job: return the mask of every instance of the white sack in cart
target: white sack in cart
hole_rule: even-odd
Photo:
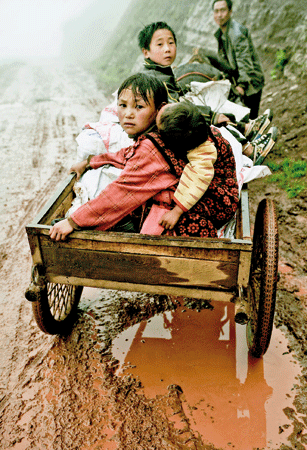
[[[85,124],[85,128],[78,136],[76,140],[78,144],[77,153],[77,161],[83,161],[90,155],[96,155],[107,152],[110,153],[114,153],[123,148],[129,147],[133,142],[133,140],[129,138],[127,134],[120,125],[117,113],[117,104],[115,99],[112,104],[103,109],[100,116],[99,122]]]
[[[236,164],[236,169],[239,192],[240,194],[243,184],[247,183],[255,179],[264,177],[271,174],[270,169],[266,166],[259,165],[254,167],[252,160],[242,153],[242,146],[234,137],[225,127],[220,127],[221,135],[231,144]],[[235,214],[234,217],[228,222],[222,228],[218,230],[218,238],[235,238],[236,216]]]
[[[83,161],[90,155],[97,155],[108,152],[114,153],[131,145],[133,141],[122,128],[119,123],[117,113],[116,98],[112,104],[102,110],[99,122],[93,123],[87,123],[84,130],[80,133],[76,139],[78,144],[77,153],[77,162]],[[112,182],[118,178],[122,170],[111,165],[105,165],[95,170],[89,171],[83,174],[79,181],[75,183],[74,189],[76,196],[72,203],[71,207],[67,213],[66,217],[72,213],[83,204],[94,198]]]
[[[181,99],[186,99],[197,105],[205,105],[210,107],[212,111],[225,114],[233,114],[238,122],[250,113],[250,109],[244,106],[229,101],[228,98],[231,86],[230,80],[220,80],[216,81],[212,81],[204,83],[198,82],[191,82],[190,87],[191,91],[184,95]]]
[[[133,142],[123,130],[119,124],[100,124],[100,130],[104,129],[105,133],[103,138],[95,129],[86,129],[81,132],[77,138],[78,145],[77,152],[77,162],[85,160],[90,155],[97,155],[108,152],[114,153],[121,149],[129,146]],[[82,203],[77,198],[73,201],[74,209],[70,209],[68,213],[70,214],[83,204],[87,194],[87,198],[85,202],[94,198],[112,182],[118,178],[122,170],[111,165],[105,165],[95,170],[85,172],[80,179],[75,185],[74,189],[77,197],[81,197],[75,190],[82,191]]]

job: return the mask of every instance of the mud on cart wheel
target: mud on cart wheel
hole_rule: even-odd
[[[275,307],[276,294],[278,270],[278,231],[276,210],[274,200],[264,199],[258,205],[255,222],[249,284],[249,293],[251,308],[251,317],[247,327],[247,340],[250,353],[256,357],[260,357],[267,351],[270,341],[272,332]]]
[[[44,332],[50,334],[56,334],[65,335],[69,333],[76,319],[77,310],[78,304],[82,294],[83,286],[78,286],[47,282],[44,276],[44,267],[41,265],[33,265],[31,276],[32,280],[30,285],[25,294],[26,298],[32,302],[32,308],[35,320],[39,328]]]
[[[32,303],[32,308],[35,319],[39,328],[44,332],[50,334],[57,334],[64,335],[69,333],[76,319],[77,308],[82,292],[83,287],[48,282],[43,290],[41,291],[39,300]]]

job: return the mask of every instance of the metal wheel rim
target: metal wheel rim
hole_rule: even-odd
[[[266,352],[270,342],[273,327],[277,282],[278,258],[278,230],[276,212],[274,202],[266,200],[261,201],[258,207],[256,215],[254,236],[249,285],[248,293],[251,307],[251,317],[247,327],[247,340],[249,349],[252,355],[258,358]]]
[[[250,323],[251,333],[254,334],[256,333],[256,326],[258,321],[259,307],[259,301],[261,293],[262,274],[263,260],[264,255],[263,254],[263,250],[261,245],[259,245],[264,236],[262,232],[258,237],[255,247],[256,247],[255,258],[255,262],[252,267],[250,283],[250,295],[252,307],[252,311]]]

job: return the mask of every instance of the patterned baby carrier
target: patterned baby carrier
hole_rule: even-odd
[[[236,211],[238,206],[239,198],[235,161],[231,146],[222,136],[220,132],[217,128],[212,126],[210,130],[209,140],[215,144],[217,151],[217,159],[214,165],[214,176],[207,190],[201,199],[188,211],[183,214],[176,225],[175,230],[176,234],[181,236],[204,237],[217,237],[217,230],[227,223],[232,218]],[[178,159],[172,150],[166,148],[163,142],[157,133],[152,132],[145,135],[160,151],[169,165],[172,173],[179,179],[188,160]]]

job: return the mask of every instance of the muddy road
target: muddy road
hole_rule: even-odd
[[[92,76],[79,67],[44,62],[38,65],[13,64],[0,68],[0,145],[1,149],[0,236],[1,249],[0,314],[1,339],[0,344],[0,449],[72,450],[231,449],[241,450],[264,449],[307,449],[306,328],[307,286],[306,279],[306,198],[303,194],[291,200],[276,186],[261,180],[250,186],[252,215],[260,198],[268,194],[277,200],[280,225],[280,277],[274,330],[271,345],[265,357],[258,360],[248,357],[244,326],[234,325],[232,305],[221,302],[201,303],[191,300],[107,290],[85,288],[80,304],[78,320],[70,336],[62,338],[41,333],[32,316],[31,304],[25,300],[24,293],[30,281],[31,261],[25,229],[64,178],[76,155],[76,137],[86,121],[97,121],[102,108],[109,101],[97,87]],[[263,100],[275,108],[275,120],[283,132],[276,153],[280,158],[294,150],[306,160],[305,133],[294,133],[292,126],[303,127],[306,119],[306,90],[289,89],[290,82],[283,80],[283,86],[268,83]],[[276,90],[287,93],[289,105],[296,104],[295,113],[287,109],[280,96],[275,95]]]

